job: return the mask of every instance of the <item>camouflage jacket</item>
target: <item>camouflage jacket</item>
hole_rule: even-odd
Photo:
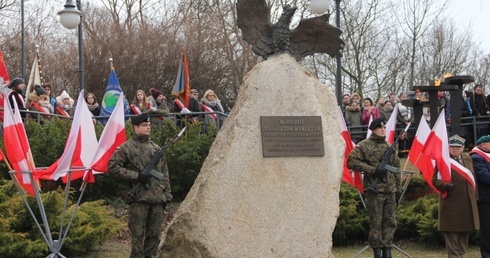
[[[146,190],[143,184],[137,181],[138,176],[160,148],[155,142],[150,141],[148,137],[134,134],[132,139],[119,146],[109,161],[108,167],[108,171],[116,177],[130,182],[130,191],[136,184],[136,191],[131,194],[128,194],[124,197],[127,204],[137,202],[151,204],[161,204],[170,202],[172,198],[167,163],[164,156],[154,169],[164,175],[163,181],[152,176],[151,181],[151,187]]]
[[[347,162],[348,168],[355,171],[364,172],[364,179],[363,181],[365,190],[371,187],[376,177],[374,175],[375,169],[381,161],[386,150],[390,147],[386,141],[384,135],[383,137],[373,134],[368,138],[358,143],[349,155]],[[385,181],[378,178],[377,187],[377,192],[388,193],[401,192],[401,180],[400,173],[394,173],[387,171],[387,176]],[[395,152],[389,161],[388,164],[395,167],[399,167],[400,163],[397,152]],[[401,172],[399,168],[397,172]]]

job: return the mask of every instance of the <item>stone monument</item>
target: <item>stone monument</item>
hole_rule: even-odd
[[[255,66],[246,76],[233,109],[217,136],[193,186],[163,234],[158,257],[332,257],[332,235],[339,212],[339,193],[345,145],[340,135],[339,114],[334,93],[314,77],[289,54],[272,55],[265,61]]]

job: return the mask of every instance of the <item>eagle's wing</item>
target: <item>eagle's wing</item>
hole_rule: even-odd
[[[303,57],[317,53],[326,53],[332,57],[335,57],[341,55],[340,51],[344,48],[344,43],[340,38],[342,31],[338,28],[329,24],[328,21],[330,14],[327,14],[320,16],[301,20],[297,27],[291,31],[290,38],[290,45],[291,53],[299,62]]]
[[[270,21],[270,10],[265,0],[238,0],[236,4],[237,14],[237,25],[242,31],[243,37],[246,42],[252,45],[253,52],[265,58],[273,52],[273,31],[272,24]]]

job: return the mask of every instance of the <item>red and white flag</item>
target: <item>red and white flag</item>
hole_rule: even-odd
[[[368,124],[366,139],[369,138],[372,133],[372,130],[369,129],[369,127],[373,120],[373,116],[371,114]]]
[[[108,120],[101,135],[93,162],[91,166],[91,170],[86,172],[84,177],[84,181],[91,183],[95,182],[93,175],[94,174],[106,173],[108,169],[108,162],[112,155],[115,151],[118,146],[126,141],[125,121],[124,110],[124,97],[122,93],[119,96],[119,97],[115,107]]]
[[[395,140],[396,128],[397,119],[398,111],[398,105],[395,105],[395,107],[389,119],[386,124],[386,142],[390,143],[388,144],[393,144]]]
[[[64,151],[61,157],[46,170],[42,178],[45,179],[57,180],[61,177],[63,177],[63,182],[67,183],[68,176],[67,174],[72,168],[77,171],[72,172],[71,179],[75,180],[83,177],[85,170],[84,168],[88,169],[92,161],[93,161],[97,146],[97,140],[94,125],[92,121],[92,115],[87,106],[84,100],[84,90],[82,90],[79,95],[72,123]]]
[[[8,98],[4,98],[4,114],[3,135],[6,151],[6,155],[13,168],[16,172],[24,172],[22,173],[15,173],[15,177],[18,182],[30,195],[34,196],[35,194],[31,178],[29,173],[34,173],[35,169],[34,161],[31,154],[30,147],[20,113],[15,98],[14,100],[15,114],[13,111],[9,102]]]
[[[424,145],[422,152],[424,154],[435,161],[437,167],[439,172],[438,177],[439,178],[446,182],[451,181],[451,161],[449,153],[449,148],[445,116],[444,109],[442,109],[438,118]]]
[[[431,130],[427,122],[423,116],[422,116],[415,136],[412,145],[408,154],[408,158],[413,165],[418,168],[423,177],[428,185],[435,191],[438,193],[440,192],[434,187],[432,183],[432,179],[434,171],[435,162],[426,155],[422,153],[423,149]]]
[[[354,172],[347,167],[347,160],[350,153],[354,148],[356,144],[352,140],[344,120],[341,108],[339,106],[339,114],[338,118],[341,129],[341,135],[345,142],[344,162],[342,178],[343,181],[358,189],[362,194],[363,190],[363,184],[361,174]]]
[[[3,55],[3,53],[0,49],[0,86],[7,85],[10,81],[9,76],[5,62]]]
[[[0,161],[2,161],[6,158],[5,155],[1,149],[0,150]]]

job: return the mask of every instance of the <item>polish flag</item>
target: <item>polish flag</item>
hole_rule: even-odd
[[[111,157],[115,151],[117,147],[126,141],[125,121],[124,112],[124,97],[122,93],[119,96],[119,97],[115,107],[110,117],[107,122],[101,135],[93,162],[91,166],[91,170],[86,173],[84,177],[84,181],[91,183],[95,182],[93,175],[94,174],[106,173],[108,169],[108,162]]]
[[[5,159],[5,155],[1,149],[0,150],[0,161],[3,161]]]
[[[84,90],[82,90],[79,95],[69,135],[62,156],[46,170],[42,178],[45,179],[57,180],[62,176],[65,183],[68,181],[68,177],[67,173],[73,168],[75,170],[71,175],[71,179],[74,180],[82,178],[85,172],[84,168],[88,168],[90,166],[96,152],[97,142],[94,125],[92,121],[92,115],[87,106],[84,100]]]
[[[363,185],[360,173],[352,172],[347,166],[347,160],[350,153],[355,147],[355,143],[351,139],[351,137],[344,120],[341,108],[339,106],[339,116],[338,116],[341,129],[341,135],[345,142],[345,146],[346,146],[344,154],[344,164],[342,178],[343,181],[358,189],[362,194],[363,190]]]
[[[372,133],[372,132],[369,128],[369,127],[373,120],[373,116],[371,114],[368,124],[366,139],[369,138]]]
[[[429,134],[423,148],[422,153],[426,155],[430,158],[434,160],[439,171],[438,178],[440,178],[444,181],[447,182],[451,181],[451,170],[448,139],[444,109],[442,109],[438,118],[432,130]]]
[[[33,160],[23,122],[15,99],[14,100],[15,114],[13,111],[8,98],[4,98],[4,116],[3,133],[4,143],[6,150],[6,155],[12,166],[13,170],[20,173],[15,173],[15,177],[17,181],[30,195],[34,196],[35,194],[31,179],[28,173],[33,173],[35,170],[35,165]],[[38,184],[39,182],[35,179]]]
[[[386,124],[386,142],[388,142],[390,144],[394,143],[395,139],[395,135],[397,119],[398,111],[398,105],[395,105],[395,107],[389,119]]]
[[[434,170],[435,162],[426,155],[422,153],[422,151],[429,135],[432,132],[427,122],[423,116],[422,116],[415,136],[412,145],[408,154],[408,158],[413,165],[418,168],[426,182],[435,192],[439,193],[439,191],[433,186],[432,182],[432,178]]]

